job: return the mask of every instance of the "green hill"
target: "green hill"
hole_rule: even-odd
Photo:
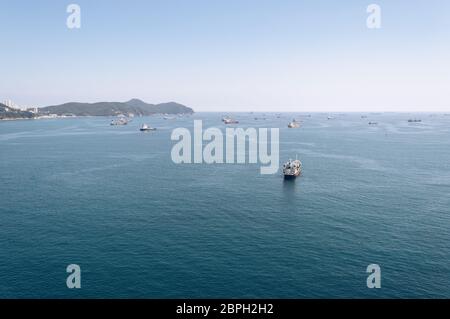
[[[193,113],[192,109],[183,105],[173,102],[158,104],[149,104],[137,99],[133,99],[127,102],[109,102],[87,103],[81,103],[73,102],[60,105],[50,106],[38,109],[40,114],[74,115],[77,116],[115,116],[121,114],[128,115],[126,114],[143,115],[149,115],[162,113],[173,114],[188,114]]]
[[[0,120],[5,119],[28,119],[33,118],[36,116],[32,113],[27,111],[23,111],[11,108],[5,105],[0,103]]]

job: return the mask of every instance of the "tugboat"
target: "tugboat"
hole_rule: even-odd
[[[294,179],[302,174],[302,163],[298,160],[293,160],[289,159],[289,161],[284,164],[283,167],[283,174],[285,179]]]
[[[288,128],[299,128],[300,126],[299,122],[297,122],[294,118],[291,123],[290,121],[289,125],[288,123]]]
[[[422,122],[422,120],[420,119],[409,119],[408,121],[409,123],[413,123]]]
[[[367,124],[372,125],[378,125],[378,122],[370,122]]]
[[[140,131],[145,132],[150,131],[154,131],[157,129],[155,128],[150,127],[146,124],[143,124],[140,129]]]

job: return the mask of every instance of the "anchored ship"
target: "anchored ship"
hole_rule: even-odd
[[[291,121],[288,125],[288,128],[298,128],[300,127],[300,123],[298,122],[294,119],[293,118],[292,123]]]
[[[155,128],[153,128],[147,125],[148,124],[143,124],[140,129],[140,131],[146,132],[147,131],[153,131],[157,129]]]
[[[114,126],[123,125],[127,125],[129,121],[128,120],[127,118],[123,117],[119,117],[118,119],[114,120],[111,121],[110,125]]]
[[[283,167],[283,174],[285,179],[293,179],[301,175],[302,171],[302,164],[298,159],[294,160],[289,159],[289,161],[284,164]]]
[[[234,119],[228,118],[226,118],[222,121],[226,124],[237,124],[240,122]]]

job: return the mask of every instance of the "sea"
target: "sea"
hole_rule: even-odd
[[[258,164],[177,164],[172,161],[171,151],[176,142],[170,139],[174,128],[192,128],[195,120],[203,120],[203,127],[216,127],[226,132],[221,113],[195,113],[194,115],[165,119],[161,116],[137,117],[126,126],[110,126],[111,117],[99,117],[6,121],[0,123],[0,298],[450,298],[450,116],[446,114],[368,113],[336,113],[329,119],[329,113],[228,113],[240,122],[235,128],[279,128],[280,163],[296,157],[303,163],[303,174],[295,180],[285,181],[281,173],[262,175]],[[67,288],[67,265],[78,264],[81,270],[81,289]],[[379,264],[381,288],[368,288],[368,265]],[[158,131],[143,133],[138,129],[144,123],[156,127]],[[301,121],[301,128],[291,130],[286,125],[294,118]],[[408,123],[411,118],[420,118],[422,122]]]

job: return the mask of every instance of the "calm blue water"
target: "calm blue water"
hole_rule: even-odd
[[[94,118],[0,122],[0,298],[136,297],[141,298],[206,297],[375,297],[450,297],[450,115],[368,114],[368,119],[361,119],[360,114],[336,114],[334,120],[327,120],[327,114],[312,114],[311,118],[299,115],[305,121],[302,128],[289,130],[286,126],[293,114],[283,114],[279,120],[274,114],[267,114],[267,121],[254,121],[254,117],[262,114],[237,114],[242,127],[280,127],[281,161],[298,154],[304,165],[304,176],[293,182],[284,182],[280,175],[259,175],[259,165],[176,165],[170,159],[170,133],[174,127],[192,127],[194,119],[204,119],[204,126],[224,127],[220,120],[222,114],[205,113],[169,121],[157,117],[137,119],[126,127],[110,127],[108,118]],[[66,289],[66,265],[78,263],[82,270],[82,290]],[[366,266],[378,263],[382,270],[382,289],[366,288]],[[137,129],[144,121],[160,129],[152,133],[140,133]],[[413,124],[406,123],[409,117],[420,117],[424,122]],[[370,120],[379,122],[378,126],[368,126]]]

